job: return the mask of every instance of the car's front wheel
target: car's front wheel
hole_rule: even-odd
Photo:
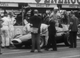
[[[13,45],[17,48],[22,48],[23,45],[21,44],[15,44]]]

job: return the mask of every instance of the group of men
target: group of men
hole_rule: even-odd
[[[40,27],[42,22],[42,18],[40,16],[38,16],[39,13],[38,13],[38,10],[34,10],[34,15],[30,18],[31,28],[32,28],[31,34],[32,34],[32,49],[31,49],[31,52],[34,52],[35,51],[35,47],[37,45],[38,52],[41,52],[41,50],[40,50]],[[47,50],[48,52],[49,48],[51,48],[51,45],[53,50],[53,51],[57,51],[57,46],[56,46],[56,39],[55,39],[56,29],[55,29],[55,21],[54,20],[58,19],[56,18],[56,19],[53,18],[53,19],[51,19],[51,20],[50,19],[49,20],[48,19],[46,24],[48,24],[49,27],[48,27],[48,31],[49,32],[48,35],[49,35],[49,39],[48,39],[48,42],[47,45],[46,45],[45,50]],[[54,16],[55,17],[56,15]],[[55,11],[56,12],[56,11]],[[47,18],[46,19],[47,19]],[[54,20],[53,20],[54,19]],[[46,20],[45,20],[46,21]],[[50,21],[49,20],[50,20]]]
[[[56,12],[59,10],[55,9],[54,8],[54,12],[52,12],[50,16],[48,18],[48,25],[47,23],[48,27],[48,36],[49,36],[47,44],[45,47],[45,51],[46,49],[48,51],[51,47],[53,51],[57,51],[56,38],[55,39],[56,33],[57,32],[55,26],[59,26],[59,23],[62,23],[60,21],[59,14]],[[38,10],[34,10],[33,13],[35,14],[31,16],[29,21],[31,29],[32,39],[32,47],[31,52],[35,52],[35,47],[37,47],[38,52],[42,52],[40,48],[40,28],[42,21],[43,21],[41,16],[39,16],[39,14]],[[2,47],[7,47],[8,48],[10,44],[10,42],[14,33],[13,32],[14,28],[13,24],[14,26],[15,21],[14,17],[13,19],[11,13],[7,13],[9,14],[5,14],[5,15],[2,19],[1,17],[2,22],[3,20],[2,27],[0,28],[2,32],[2,37],[1,35],[2,39]],[[72,11],[70,14],[70,16],[67,16],[67,19],[69,19],[69,31],[68,29],[70,36],[69,34],[70,44],[71,42],[70,47],[70,48],[74,48],[72,47],[76,48],[77,44],[76,43],[76,38],[78,30],[78,19],[74,14]],[[9,34],[12,33],[12,35]]]
[[[47,50],[48,51],[51,47],[53,51],[57,51],[56,39],[55,36],[56,36],[56,33],[57,31],[56,31],[56,28],[54,27],[59,26],[59,24],[63,23],[62,24],[68,25],[68,28],[67,28],[69,32],[70,46],[69,46],[70,48],[76,48],[77,45],[77,41],[76,40],[78,40],[76,39],[77,38],[77,32],[78,32],[78,18],[75,15],[73,11],[70,12],[68,16],[67,15],[65,12],[66,16],[64,15],[62,19],[64,18],[64,21],[63,22],[60,22],[59,14],[57,13],[58,11],[57,9],[54,9],[54,12],[52,13],[52,15],[49,16],[46,19],[48,18],[47,23],[46,24],[48,24],[49,27],[48,27],[48,36],[50,37],[48,39],[47,45],[45,46],[45,50]],[[40,50],[40,42],[39,41],[40,40],[40,26],[41,26],[42,20],[40,16],[38,16],[38,10],[34,10],[34,15],[30,18],[31,28],[32,28],[31,34],[32,34],[32,49],[31,49],[31,52],[34,52],[35,51],[35,45],[37,45],[38,52],[41,52],[41,50]],[[65,21],[67,21],[65,22]],[[67,23],[66,23],[67,22]]]
[[[0,22],[1,27],[0,28],[0,40],[1,44],[0,42],[0,48],[9,48],[11,43],[11,39],[13,39],[14,31],[14,26],[13,26],[15,23],[16,22],[14,17],[13,16],[13,15],[10,11],[9,13],[5,12],[4,11],[4,16],[0,18],[0,19],[2,22],[3,23]],[[1,53],[0,52],[0,54],[1,54]]]

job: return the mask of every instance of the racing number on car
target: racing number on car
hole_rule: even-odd
[[[18,34],[22,34],[22,32],[20,28],[16,28],[15,33]]]

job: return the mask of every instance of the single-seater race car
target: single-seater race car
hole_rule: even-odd
[[[25,30],[25,32],[27,32],[27,33],[24,34],[16,34],[12,40],[12,43],[16,48],[21,48],[21,47],[28,47],[28,46],[31,46],[32,42],[31,42],[31,38],[33,37],[31,36],[31,32],[30,32],[30,25],[28,24],[26,25],[24,30]],[[56,41],[57,43],[65,43],[66,46],[68,46],[69,45],[69,39],[68,39],[69,33],[68,33],[68,25],[64,25],[64,24],[62,24],[62,27],[56,27],[56,31],[57,31],[56,35],[55,36],[56,36]],[[42,35],[40,36],[40,47],[42,48],[43,47],[47,44],[47,41],[48,41],[48,25],[45,24],[41,24],[41,29],[40,29],[40,32],[41,32],[40,35]],[[26,30],[28,30],[26,31]],[[28,32],[27,31],[28,31]]]

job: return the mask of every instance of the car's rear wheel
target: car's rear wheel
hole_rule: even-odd
[[[41,36],[40,39],[40,46],[42,49],[45,45],[45,37]]]
[[[42,36],[40,38],[40,48],[43,48],[45,45],[45,38],[46,37]],[[30,46],[31,48],[32,44],[32,41],[31,40],[27,41],[27,43],[28,45],[25,44],[25,47],[29,47]],[[37,48],[36,46],[35,48]]]
[[[64,42],[66,46],[69,46],[70,45],[69,34],[66,34],[64,38]]]

